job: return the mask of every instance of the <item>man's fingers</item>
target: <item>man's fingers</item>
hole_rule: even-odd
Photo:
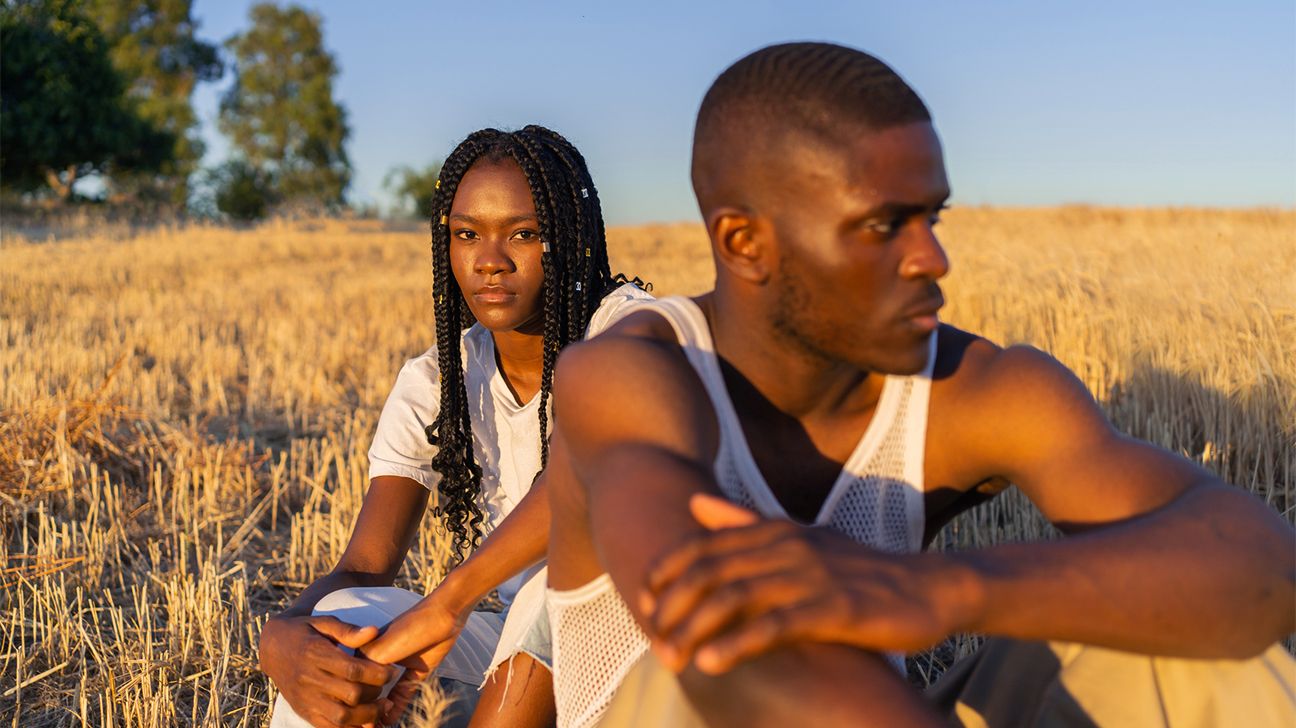
[[[664,633],[665,655],[674,659],[676,669],[683,669],[693,657],[695,650],[701,645],[734,628],[768,613],[789,609],[807,598],[807,592],[794,572],[785,572],[730,582],[710,593],[668,633]]]
[[[649,621],[656,635],[668,635],[716,591],[738,582],[786,572],[792,565],[785,550],[761,548],[745,552],[700,558],[656,595],[655,604]]]
[[[734,552],[747,551],[770,543],[784,537],[792,526],[786,522],[771,521],[756,524],[752,526],[732,528],[695,536],[662,558],[653,566],[648,575],[646,599],[641,599],[641,608],[648,612],[652,611],[650,602],[654,602],[656,594],[690,568],[695,561],[708,557],[721,557]]]
[[[354,649],[363,646],[379,635],[379,628],[375,626],[361,626],[351,625],[331,616],[315,616],[310,618],[310,624],[315,630],[335,642]]]
[[[723,674],[742,662],[769,651],[790,639],[783,613],[772,612],[738,626],[734,629],[699,649],[694,659],[694,663],[700,671],[712,675]]]
[[[701,672],[714,675],[723,674],[742,662],[758,656],[778,647],[797,642],[816,641],[831,641],[838,615],[836,606],[829,601],[815,601],[770,611],[752,619],[743,620],[696,649],[694,663]]]
[[[697,493],[690,498],[689,505],[691,513],[700,524],[711,530],[717,530],[752,525],[760,520],[759,515],[719,496],[702,493]]]

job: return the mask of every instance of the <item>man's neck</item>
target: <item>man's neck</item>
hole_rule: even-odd
[[[766,322],[753,315],[752,309],[715,290],[698,301],[708,320],[718,355],[743,376],[771,404],[783,413],[802,421],[828,419],[872,409],[880,397],[885,377],[844,362],[834,361],[808,350],[798,342],[790,341]]]

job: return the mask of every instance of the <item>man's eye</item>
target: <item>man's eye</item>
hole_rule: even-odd
[[[935,226],[941,222],[943,213],[949,209],[947,205],[942,205],[928,216],[928,222],[930,226]]]
[[[864,226],[866,230],[880,235],[887,236],[895,234],[903,224],[903,220],[898,218],[878,220],[867,221]]]

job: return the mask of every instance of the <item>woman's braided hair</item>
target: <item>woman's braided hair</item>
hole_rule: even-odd
[[[582,155],[564,137],[544,127],[530,125],[516,132],[482,129],[461,142],[443,164],[433,202],[431,219],[434,305],[440,385],[440,409],[435,422],[425,428],[429,442],[439,447],[431,465],[441,474],[438,503],[433,512],[442,519],[452,538],[452,565],[481,542],[483,515],[478,504],[482,472],[474,457],[473,439],[461,353],[461,335],[475,321],[454,278],[450,262],[450,234],[446,220],[462,177],[477,161],[515,160],[529,183],[542,239],[548,245],[543,257],[543,367],[539,406],[542,469],[548,458],[548,404],[557,354],[565,345],[583,338],[590,319],[602,298],[626,278],[610,274],[604,226],[598,195]]]

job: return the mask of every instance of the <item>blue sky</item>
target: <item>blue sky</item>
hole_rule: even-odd
[[[299,2],[323,16],[326,44],[341,68],[334,94],[348,109],[352,135],[347,147],[355,172],[350,198],[388,205],[382,177],[397,164],[422,165],[445,156],[462,137],[481,126],[517,127],[534,121],[558,130],[577,144],[589,161],[610,224],[697,219],[687,171],[694,114],[711,80],[730,63],[760,46],[787,40],[829,40],[874,52],[905,76],[931,108],[945,147],[955,204],[1046,205],[1065,203],[1240,206],[1296,204],[1296,2],[1266,2],[983,2],[720,2],[661,0],[652,3],[325,1]],[[197,0],[194,11],[203,39],[221,41],[246,27],[249,1]],[[229,153],[215,126],[218,97],[230,81],[200,86],[195,97],[212,163]]]

